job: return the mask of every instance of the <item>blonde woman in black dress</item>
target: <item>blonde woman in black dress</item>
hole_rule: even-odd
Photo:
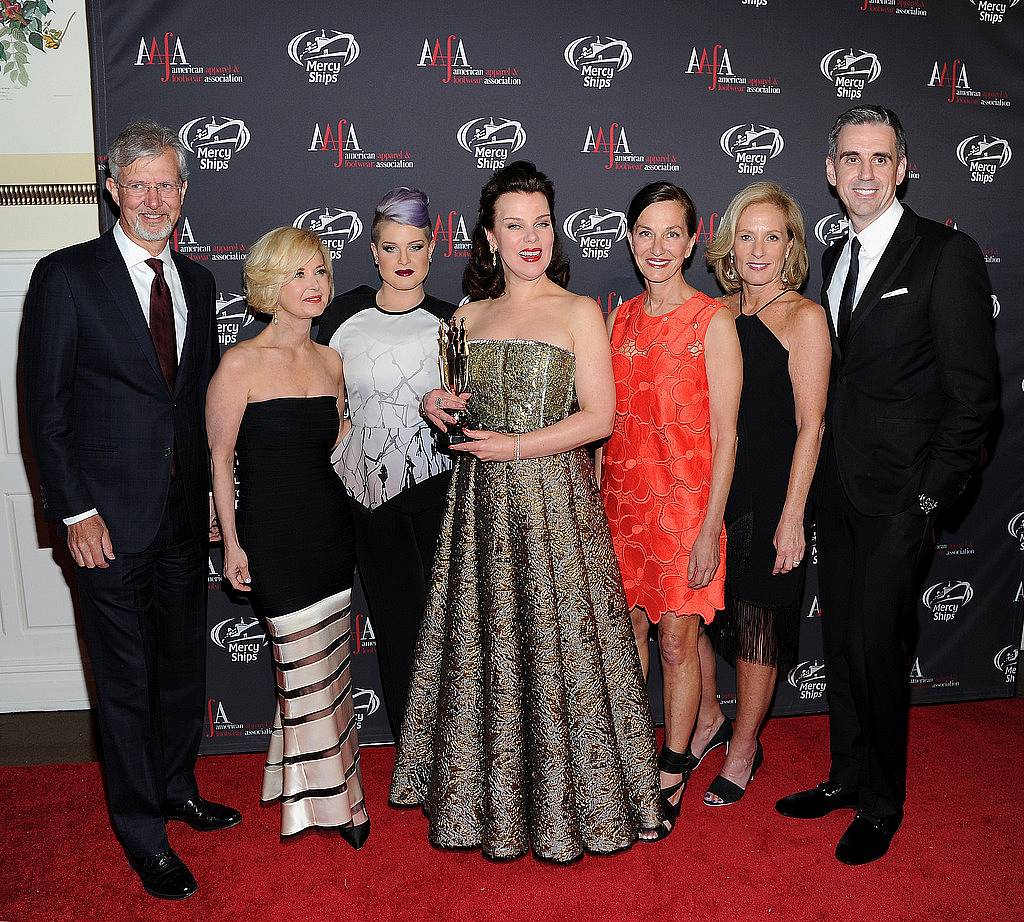
[[[719,708],[716,690],[715,659],[707,635],[700,638],[703,694],[690,749],[695,761],[725,741],[727,758],[703,799],[707,806],[723,806],[737,802],[765,756],[757,735],[768,713],[778,672],[795,656],[799,632],[799,606],[804,584],[806,544],[805,519],[808,496],[820,448],[831,353],[829,333],[823,308],[798,293],[809,272],[803,220],[798,204],[774,183],[758,182],[737,193],[721,219],[707,258],[727,296],[721,300],[733,310],[743,358],[743,387],[740,400],[736,465],[726,512],[729,552],[726,570],[726,610],[708,629],[718,648],[737,668],[737,716],[734,728]]]
[[[213,490],[225,548],[224,576],[236,590],[250,594],[255,612],[265,619],[272,644],[278,704],[264,776],[262,799],[282,801],[282,835],[289,836],[310,827],[334,828],[357,849],[366,841],[370,825],[363,794],[350,679],[351,639],[350,599],[354,559],[351,518],[346,493],[331,464],[331,453],[342,435],[343,363],[335,351],[310,340],[311,321],[323,311],[333,291],[330,258],[316,234],[289,226],[271,231],[253,245],[245,263],[246,292],[251,307],[274,318],[261,334],[227,351],[207,393],[207,424],[213,471]],[[236,453],[239,494],[236,520],[234,479]]]

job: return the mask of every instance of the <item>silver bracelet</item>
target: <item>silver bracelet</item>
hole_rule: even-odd
[[[520,434],[516,433],[514,436],[514,461],[520,461],[521,457]]]

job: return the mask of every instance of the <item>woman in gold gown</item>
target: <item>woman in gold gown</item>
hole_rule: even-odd
[[[586,853],[610,853],[662,833],[653,729],[637,651],[587,445],[608,436],[612,426],[615,396],[603,317],[595,301],[565,291],[568,269],[554,232],[553,186],[531,163],[517,162],[497,171],[483,189],[471,260],[463,281],[473,300],[458,311],[469,335],[470,396],[431,391],[423,400],[423,413],[441,429],[457,424],[449,411],[465,409],[467,442],[452,447],[458,453],[438,547],[430,595],[419,640],[391,791],[393,805],[421,805],[430,818],[430,843],[440,848],[481,848],[486,858],[511,859],[532,851],[538,858],[567,863]]]

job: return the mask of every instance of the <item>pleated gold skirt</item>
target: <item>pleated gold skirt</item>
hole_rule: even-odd
[[[267,619],[275,671],[277,706],[264,774],[261,800],[265,802],[280,801],[282,808],[282,836],[293,835],[309,827],[337,828],[352,825],[354,816],[360,816],[365,809],[351,681],[351,589],[347,589],[300,610]]]

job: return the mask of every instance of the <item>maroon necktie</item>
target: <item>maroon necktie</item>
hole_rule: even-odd
[[[177,367],[177,354],[175,328],[171,294],[164,276],[164,265],[161,259],[152,258],[144,261],[155,272],[151,287],[149,314],[149,326],[159,362],[168,386],[173,389]]]

